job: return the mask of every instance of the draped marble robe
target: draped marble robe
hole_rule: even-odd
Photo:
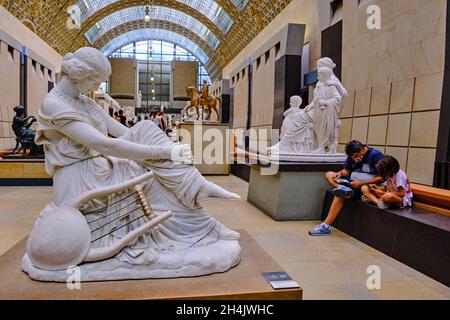
[[[292,107],[284,113],[285,118],[282,125],[280,138],[280,142],[271,149],[283,154],[295,154],[311,152],[314,145],[314,140],[312,128],[312,112],[311,108],[301,109],[298,107]]]
[[[342,97],[336,87],[319,82],[319,84],[314,91],[314,111],[313,115],[314,131],[317,143],[317,147],[316,151],[321,152],[335,152],[334,148],[334,144],[337,139],[337,127],[342,104]],[[319,103],[320,100],[323,104]]]

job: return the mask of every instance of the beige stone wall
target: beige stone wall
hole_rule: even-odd
[[[315,61],[320,57],[321,44],[320,39],[321,30],[329,26],[331,20],[330,13],[330,9],[329,5],[332,0],[292,0],[278,16],[267,26],[223,69],[223,79],[230,79],[231,73],[255,51],[264,45],[267,40],[271,38],[281,30],[289,23],[306,24],[305,39],[305,43],[310,43],[310,68],[314,68]]]
[[[233,115],[232,114],[233,122],[233,128],[240,129],[246,129],[248,116],[247,112],[248,110],[248,68],[244,68],[232,78],[230,87],[234,90]]]
[[[256,93],[252,96],[252,104],[251,127],[272,126],[274,106],[274,93],[275,85],[274,81],[275,77],[275,46],[253,62],[253,83],[252,92]]]
[[[27,65],[27,105],[28,115],[32,115],[37,117],[37,115],[43,99],[48,93],[48,81],[55,82],[55,73],[51,70],[30,58],[28,58]]]
[[[275,70],[276,48],[274,46],[253,62],[252,70],[253,68],[252,97],[252,112],[250,125],[252,129],[256,129],[258,133],[258,141],[269,141],[271,137],[270,133],[272,128],[274,110]],[[266,129],[268,131],[260,130],[262,129]],[[270,146],[270,141],[267,145]]]
[[[22,46],[27,47],[27,74],[28,78],[27,89],[28,114],[32,115],[36,115],[44,97],[48,92],[48,81],[55,81],[56,72],[60,70],[60,65],[62,61],[62,57],[48,44],[25,26],[4,8],[0,6],[0,31],[4,37],[9,40],[0,41],[0,151],[15,147],[15,136],[11,128],[11,122],[14,115],[13,107],[20,103],[20,51]],[[7,44],[5,41],[12,42]]]
[[[401,164],[413,182],[432,185],[443,80],[445,50],[446,0],[380,0],[364,1],[360,7],[357,0],[344,0],[343,45],[343,84],[351,94],[341,115],[343,125],[339,141],[341,150],[349,139],[358,139],[398,158]],[[366,7],[370,4],[376,4],[380,6],[382,14],[382,29],[370,31],[366,26]]]
[[[248,104],[248,69],[243,67],[247,64],[248,57],[265,45],[268,39],[272,38],[289,23],[306,24],[305,43],[309,43],[309,67],[312,71],[315,67],[315,61],[320,58],[321,42],[321,31],[330,25],[331,19],[330,4],[331,0],[292,0],[288,6],[223,69],[223,79],[230,79],[230,85],[234,90],[233,117],[233,128],[246,128]],[[268,129],[267,135],[258,137],[259,139],[270,140],[270,131],[272,127],[274,102],[274,78],[275,48],[271,48],[266,64],[264,53],[260,58],[260,67],[256,71],[256,61],[257,57],[253,57],[253,78],[251,128]],[[236,74],[233,73],[241,66],[241,71]]]
[[[57,52],[48,44],[42,39],[24,25],[15,17],[4,8],[5,7],[0,6],[0,29],[9,35],[14,39],[19,42],[25,45],[39,56],[44,57],[48,61],[53,64],[56,68],[56,72],[59,72],[61,63],[63,57]]]
[[[12,148],[16,145],[14,139],[15,136],[11,128],[11,122],[14,115],[13,107],[20,103],[20,53],[4,42],[0,41],[0,72],[1,70],[0,79],[0,150]]]
[[[190,86],[197,88],[198,86],[198,76],[197,72],[198,68],[198,63],[195,61],[178,61],[174,60],[171,64],[171,101],[174,97],[187,96],[186,88]],[[174,107],[181,108],[185,106],[185,102],[179,101],[174,101],[173,104]]]
[[[112,73],[110,79],[109,86],[110,94],[120,94],[135,95],[137,91],[137,59],[119,58],[111,58],[110,60],[112,69]]]

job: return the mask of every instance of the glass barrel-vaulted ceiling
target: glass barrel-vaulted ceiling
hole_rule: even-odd
[[[156,6],[151,6],[149,9],[149,15],[151,20],[162,20],[171,22],[183,26],[196,34],[201,38],[214,50],[220,45],[219,39],[203,24],[191,16],[180,11],[166,7]],[[115,12],[104,18],[93,26],[86,32],[85,36],[89,43],[92,44],[96,42],[101,36],[120,25],[133,21],[140,21],[144,18],[146,6],[137,6],[123,9]]]
[[[213,79],[220,79],[223,68],[239,54],[292,0],[138,0],[24,0],[0,0],[0,3],[20,21],[29,21],[28,27],[62,55],[76,50],[81,47],[90,46],[101,48],[118,36],[136,29],[151,28],[166,30],[181,34],[192,42],[207,54],[209,60],[205,65]],[[98,30],[92,29],[96,24],[100,26],[101,20],[125,8],[158,6],[178,11],[188,15],[211,31],[203,29],[197,24],[187,26],[174,22],[179,18],[169,17],[170,21],[157,19],[144,20],[144,13],[141,21],[130,21],[121,23],[112,29]]]
[[[178,45],[186,50],[190,51],[204,66],[209,60],[207,55],[197,44],[180,34],[168,30],[160,29],[137,29],[120,35],[111,41],[99,50],[105,55],[108,56],[122,47],[130,43],[149,39],[169,42]]]
[[[213,0],[175,0],[191,7],[194,9],[199,11],[215,24],[221,31],[224,34],[228,33],[233,24],[233,21],[230,16],[226,13],[218,3]],[[80,10],[79,13],[80,15],[79,20],[82,24],[91,16],[98,11],[120,0],[78,0],[77,5]],[[142,1],[142,6],[151,5],[152,2]],[[234,0],[239,2],[241,0]]]

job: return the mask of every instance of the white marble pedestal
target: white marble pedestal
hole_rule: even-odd
[[[268,161],[273,162],[286,163],[284,162],[303,163],[344,163],[347,157],[345,154],[338,153],[336,154],[323,154],[307,153],[299,154],[301,153],[296,154],[288,153],[274,153],[264,158]]]

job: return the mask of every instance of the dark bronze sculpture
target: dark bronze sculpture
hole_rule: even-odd
[[[16,146],[13,152],[14,154],[20,145],[19,153],[22,148],[23,150],[23,156],[26,156],[27,149],[30,149],[30,155],[34,156],[39,155],[43,155],[44,153],[42,146],[36,145],[34,141],[35,137],[35,132],[30,129],[32,124],[37,121],[35,117],[31,116],[25,117],[25,110],[23,106],[17,106],[13,109],[16,114],[13,119],[12,128],[16,136]]]

